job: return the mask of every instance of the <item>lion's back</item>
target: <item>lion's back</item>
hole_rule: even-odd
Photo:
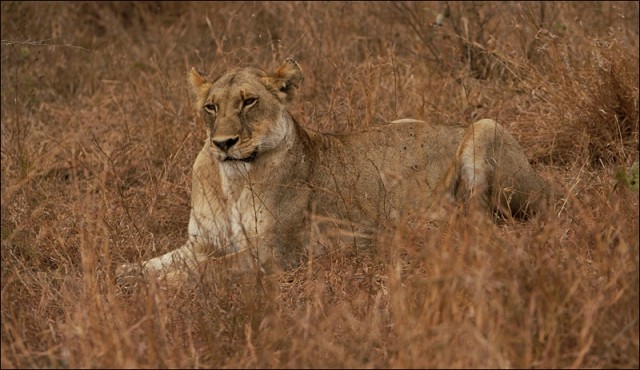
[[[464,132],[464,128],[444,125],[437,125],[415,120],[403,120],[373,127],[369,129],[344,135],[324,136],[314,142],[323,148],[318,149],[311,182],[317,190],[312,195],[311,203],[318,209],[343,219],[360,220],[373,220],[395,214],[400,210],[420,209],[428,203],[432,192],[448,168],[454,156]]]

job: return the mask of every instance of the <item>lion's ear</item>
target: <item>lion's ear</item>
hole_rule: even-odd
[[[262,80],[266,87],[274,93],[281,101],[286,102],[293,100],[297,90],[301,85],[303,81],[303,74],[300,65],[293,59],[289,58],[277,68],[275,72],[262,78]]]
[[[189,84],[196,99],[196,106],[199,107],[203,103],[207,93],[210,87],[210,83],[205,75],[199,72],[195,68],[191,68],[191,69],[187,74],[187,79]]]

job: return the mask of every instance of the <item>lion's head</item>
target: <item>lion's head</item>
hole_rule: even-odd
[[[238,161],[251,163],[265,153],[277,147],[286,135],[288,123],[284,115],[286,103],[292,100],[303,79],[302,71],[298,63],[288,58],[275,72],[270,73],[254,68],[237,68],[226,73],[211,82],[207,77],[192,69],[187,76],[195,95],[197,109],[201,111],[206,123],[208,138],[211,144],[211,149],[220,161],[232,163]]]

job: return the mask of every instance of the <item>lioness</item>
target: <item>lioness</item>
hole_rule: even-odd
[[[394,218],[401,212],[434,212],[444,199],[473,201],[486,210],[524,218],[537,210],[546,193],[546,184],[534,172],[516,140],[497,123],[488,119],[477,121],[466,129],[406,119],[345,135],[330,135],[313,132],[300,126],[287,110],[304,78],[299,63],[289,58],[271,74],[255,68],[237,68],[212,81],[192,69],[187,77],[206,123],[207,139],[193,166],[191,211],[188,229],[189,239],[182,247],[140,264],[127,264],[119,267],[117,274],[120,280],[134,272],[156,272],[159,276],[176,279],[205,260],[233,256],[234,265],[242,269],[278,264],[287,266],[306,253],[310,226],[323,222],[346,230],[354,238],[381,223]]]

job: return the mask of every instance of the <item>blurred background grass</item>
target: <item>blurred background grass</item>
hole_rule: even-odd
[[[299,2],[129,3],[2,2],[1,129],[2,367],[638,367],[638,191],[625,178],[638,157],[638,2],[386,3]],[[143,260],[173,249],[186,240],[191,166],[205,135],[184,78],[191,66],[215,76],[232,67],[251,64],[269,70],[289,56],[299,60],[306,78],[292,111],[305,127],[328,132],[348,132],[406,116],[465,126],[482,117],[494,118],[514,133],[537,170],[565,193],[550,219],[526,223],[492,222],[481,215],[456,215],[436,228],[417,214],[380,232],[371,254],[344,248],[302,267],[263,278],[214,270],[193,287],[171,292],[154,285],[125,297],[113,285],[113,269],[118,263]]]

